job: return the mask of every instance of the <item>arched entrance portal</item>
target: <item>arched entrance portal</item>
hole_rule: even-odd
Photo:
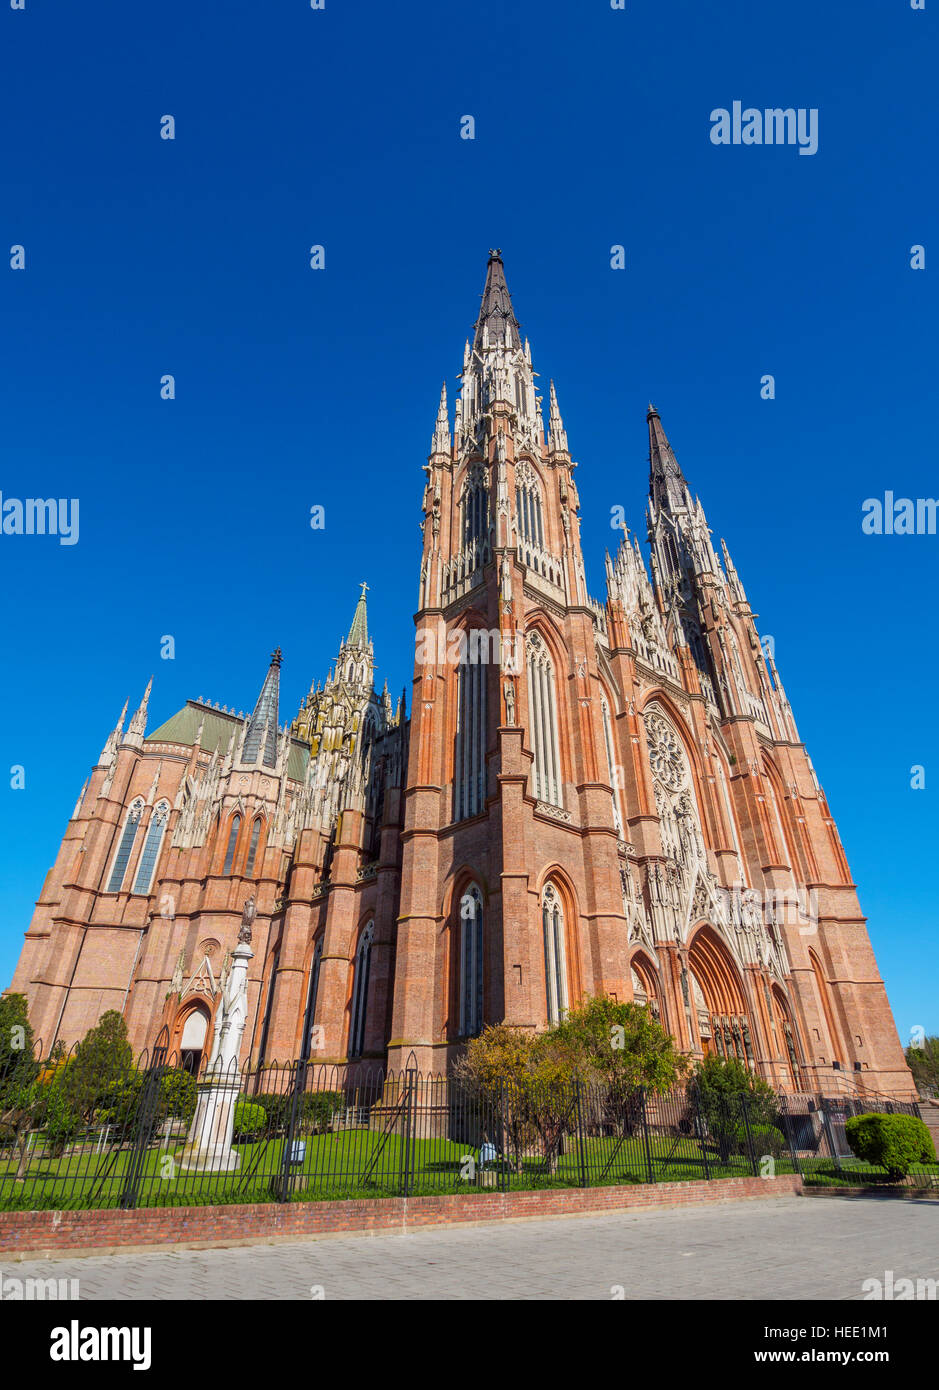
[[[755,1068],[752,1031],[741,980],[730,954],[710,927],[702,927],[695,935],[688,953],[695,1013],[702,1053],[737,1060],[751,1068]]]
[[[181,1066],[193,1075],[198,1076],[199,1071],[204,1053],[209,1021],[209,1015],[207,1009],[200,1005],[193,1009],[185,1019],[180,1040],[180,1058]]]

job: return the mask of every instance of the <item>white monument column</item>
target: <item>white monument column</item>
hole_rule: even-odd
[[[182,1169],[204,1171],[232,1171],[238,1168],[241,1156],[232,1147],[234,1114],[241,1083],[239,1055],[247,1020],[247,969],[253,954],[251,947],[251,925],[257,912],[253,895],[245,903],[237,946],[233,952],[230,972],[221,1004],[221,1020],[215,1032],[208,1070],[198,1089],[196,1110],[180,1160]]]

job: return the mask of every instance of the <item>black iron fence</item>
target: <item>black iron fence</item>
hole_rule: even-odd
[[[722,1097],[689,1088],[664,1095],[578,1081],[550,1086],[504,1082],[484,1087],[411,1069],[393,1073],[360,1065],[326,1067],[300,1061],[193,1076],[177,1057],[158,1049],[138,1061],[90,1065],[76,1053],[38,1063],[25,1083],[0,1092],[0,1209],[123,1207],[288,1201],[701,1180],[801,1172],[808,1182],[861,1170],[844,1141],[845,1102],[815,1097]],[[936,1181],[926,1168],[915,1180]]]
[[[920,1107],[915,1103],[869,1096],[859,1097],[792,1094],[779,1097],[780,1121],[804,1182],[810,1185],[867,1186],[902,1185],[913,1188],[939,1189],[939,1163],[915,1161],[901,1180],[891,1176],[886,1169],[864,1162],[853,1153],[847,1138],[846,1122],[853,1117],[868,1114],[907,1114],[921,1119]]]

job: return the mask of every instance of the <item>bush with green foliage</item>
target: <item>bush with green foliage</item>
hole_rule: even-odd
[[[871,1113],[849,1118],[845,1124],[845,1133],[852,1152],[861,1160],[875,1166],[885,1168],[890,1181],[898,1182],[904,1179],[914,1164],[936,1163],[936,1154],[929,1130],[922,1120],[913,1115]]]
[[[313,1134],[326,1132],[330,1127],[333,1117],[345,1107],[345,1097],[341,1091],[317,1091],[304,1094],[302,1122],[303,1132]]]
[[[246,1143],[255,1142],[267,1131],[268,1119],[266,1109],[261,1105],[239,1098],[235,1105],[233,1132],[233,1141]]]
[[[195,1077],[183,1068],[171,1068],[164,1072],[160,1080],[160,1084],[157,1119],[159,1123],[171,1118],[187,1124],[191,1121],[195,1111],[197,1094],[197,1085]]]
[[[345,1106],[344,1094],[340,1091],[310,1091],[303,1094],[299,1105],[297,1121],[299,1133],[313,1134],[324,1132],[329,1128],[333,1116]],[[266,1111],[270,1132],[286,1132],[290,1124],[293,1102],[292,1093],[261,1093],[252,1098],[254,1103],[263,1107]]]
[[[774,1125],[759,1124],[750,1126],[750,1138],[757,1161],[766,1155],[778,1160],[786,1152],[787,1146],[785,1137],[781,1130]],[[745,1156],[749,1156],[749,1149],[746,1124],[739,1125],[736,1134],[737,1152]]]

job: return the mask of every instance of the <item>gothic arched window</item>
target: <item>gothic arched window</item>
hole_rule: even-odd
[[[561,898],[554,884],[550,882],[545,885],[542,896],[547,1014],[549,1024],[558,1023],[567,1009],[568,1000],[564,916]]]
[[[308,1061],[312,1048],[312,1037],[323,948],[323,937],[321,936],[315,944],[312,959],[309,979],[307,1001],[304,1019],[303,1032],[301,1043],[301,1060]]]
[[[619,784],[621,779],[618,765],[615,757],[612,728],[609,706],[604,696],[601,700],[601,709],[605,743],[608,761],[611,787],[613,791],[613,803],[614,825],[622,838],[623,828],[619,802]]]
[[[235,815],[232,820],[222,871],[223,876],[229,875],[232,871],[235,852],[241,823],[240,815]]]
[[[532,774],[534,792],[536,799],[555,806],[562,806],[562,792],[555,687],[553,666],[545,643],[537,632],[529,632],[527,640],[530,739],[534,756]]]
[[[483,1025],[483,932],[484,918],[482,893],[474,882],[463,894],[460,901],[460,1014],[459,1031],[461,1036],[472,1037],[481,1033]]]
[[[488,491],[482,470],[474,468],[468,472],[461,496],[461,544],[464,548],[474,542],[481,546],[488,536]]]
[[[120,892],[139,826],[144,804],[143,799],[136,799],[129,808],[113,863],[107,889],[108,892]]]
[[[253,822],[247,858],[245,866],[245,875],[250,877],[253,874],[262,825],[262,821],[261,817],[257,817]]]
[[[464,660],[457,669],[457,702],[454,759],[453,817],[456,822],[475,815],[483,809],[486,787],[486,684],[487,666],[483,661]]]
[[[516,470],[516,514],[519,540],[523,543],[528,543],[544,549],[544,537],[541,492],[533,470],[522,461]]]
[[[169,812],[169,803],[163,800],[153,808],[132,891],[137,894],[149,894],[154,871],[163,839]]]
[[[371,953],[374,931],[374,923],[370,921],[362,933],[356,955],[354,972],[352,1009],[349,1038],[349,1057],[359,1057],[364,1049],[365,1029]]]

